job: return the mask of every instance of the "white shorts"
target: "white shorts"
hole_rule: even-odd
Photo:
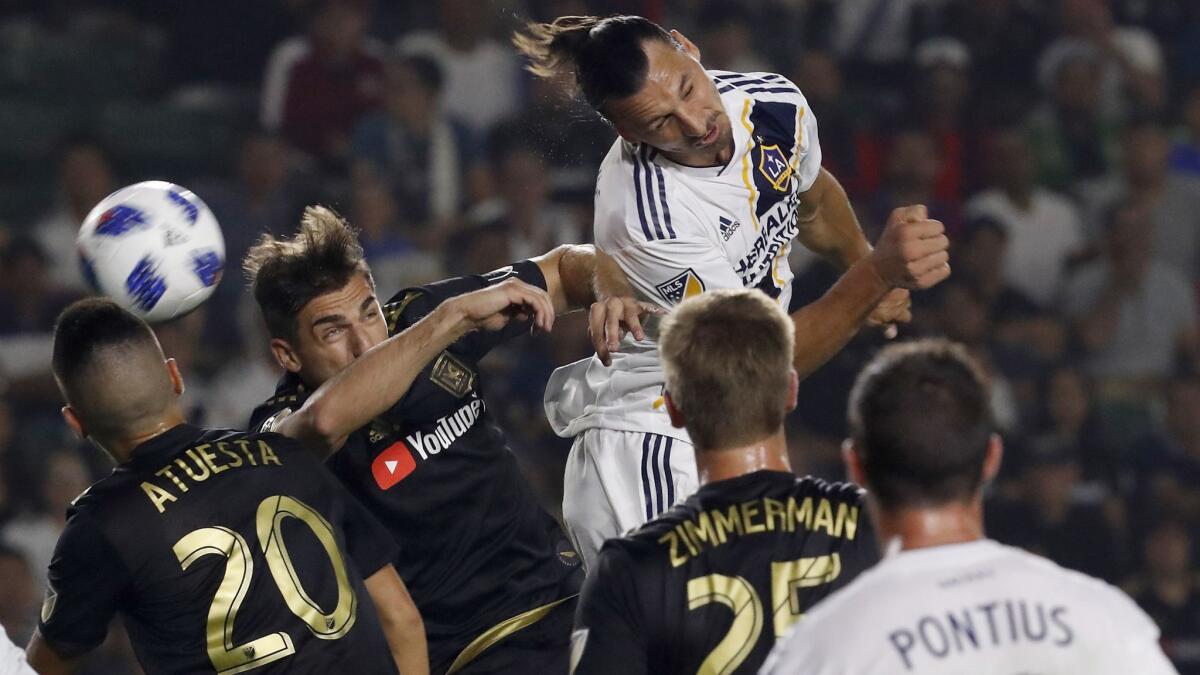
[[[696,491],[698,482],[693,445],[675,438],[656,434],[592,428],[576,436],[565,466],[563,516],[567,532],[586,567],[594,560],[604,540],[622,535],[654,518]]]

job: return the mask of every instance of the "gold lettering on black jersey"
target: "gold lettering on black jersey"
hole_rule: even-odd
[[[444,350],[434,363],[430,377],[433,382],[457,398],[463,397],[474,388],[475,374],[467,365]]]
[[[860,507],[842,502],[837,503],[836,511],[830,499],[806,497],[798,502],[795,497],[789,497],[786,502],[769,498],[758,499],[704,511],[679,523],[657,540],[668,547],[668,557],[673,567],[678,567],[706,549],[716,548],[739,537],[774,531],[793,532],[800,528],[812,532],[821,532],[833,538],[855,539]]]
[[[193,484],[202,482],[233,469],[249,466],[282,465],[282,461],[266,441],[258,439],[256,450],[245,438],[233,441],[240,453],[231,447],[230,443],[222,441],[215,444],[219,454],[212,452],[213,444],[205,443],[188,449],[154,474],[167,480],[158,483],[147,481],[141,482],[141,488],[159,514],[164,513],[167,505],[171,502],[177,501],[179,497],[171,491],[172,485],[180,495],[189,491],[189,481]]]

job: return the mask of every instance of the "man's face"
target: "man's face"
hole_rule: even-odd
[[[696,47],[677,34],[684,44],[683,50],[659,40],[647,40],[642,44],[648,60],[646,79],[640,90],[629,97],[610,101],[602,112],[615,124],[619,133],[627,139],[648,144],[667,154],[675,161],[688,166],[715,166],[727,162],[732,151],[732,127],[715,86],[700,64]]]
[[[297,337],[289,345],[295,357],[295,365],[287,368],[298,373],[309,386],[317,387],[349,365],[358,357],[387,338],[387,328],[375,290],[364,274],[355,274],[345,286],[313,299],[302,308],[297,318]]]

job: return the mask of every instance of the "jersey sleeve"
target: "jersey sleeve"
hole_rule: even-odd
[[[108,626],[117,610],[120,599],[129,583],[129,576],[118,553],[104,535],[97,522],[84,511],[74,511],[69,517],[67,524],[56,546],[48,571],[49,590],[39,618],[38,630],[55,651],[65,657],[73,657],[96,648],[105,638]]]
[[[396,559],[399,549],[393,537],[375,517],[352,495],[336,481],[330,479],[331,489],[337,490],[344,505],[343,516],[341,524],[345,535],[347,553],[365,580]]]
[[[512,278],[516,278],[540,289],[547,290],[547,282],[538,265],[531,260],[525,260],[483,275],[469,275],[440,281],[421,287],[401,291],[384,306],[384,312],[390,334],[396,334],[432,312],[438,305],[453,297],[492,286]],[[501,331],[475,331],[464,336],[455,344],[457,353],[464,352],[477,360],[481,359],[492,349],[510,338],[529,333],[531,322],[511,322]]]
[[[798,126],[799,130],[797,144],[797,179],[799,183],[798,190],[802,193],[810,189],[818,177],[822,160],[822,151],[820,145],[816,117],[803,95],[797,89],[795,95],[795,102],[797,106]]]
[[[628,559],[618,547],[605,546],[598,555],[594,569],[588,574],[581,591],[576,617],[572,649],[572,675],[598,675],[618,672],[629,675],[643,675],[648,672],[647,653],[644,628],[641,624],[633,573]]]

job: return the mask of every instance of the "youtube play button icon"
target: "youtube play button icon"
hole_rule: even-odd
[[[380,453],[372,463],[372,473],[375,481],[380,489],[387,490],[394,486],[414,471],[416,465],[415,460],[408,446],[402,442],[396,442]]]

